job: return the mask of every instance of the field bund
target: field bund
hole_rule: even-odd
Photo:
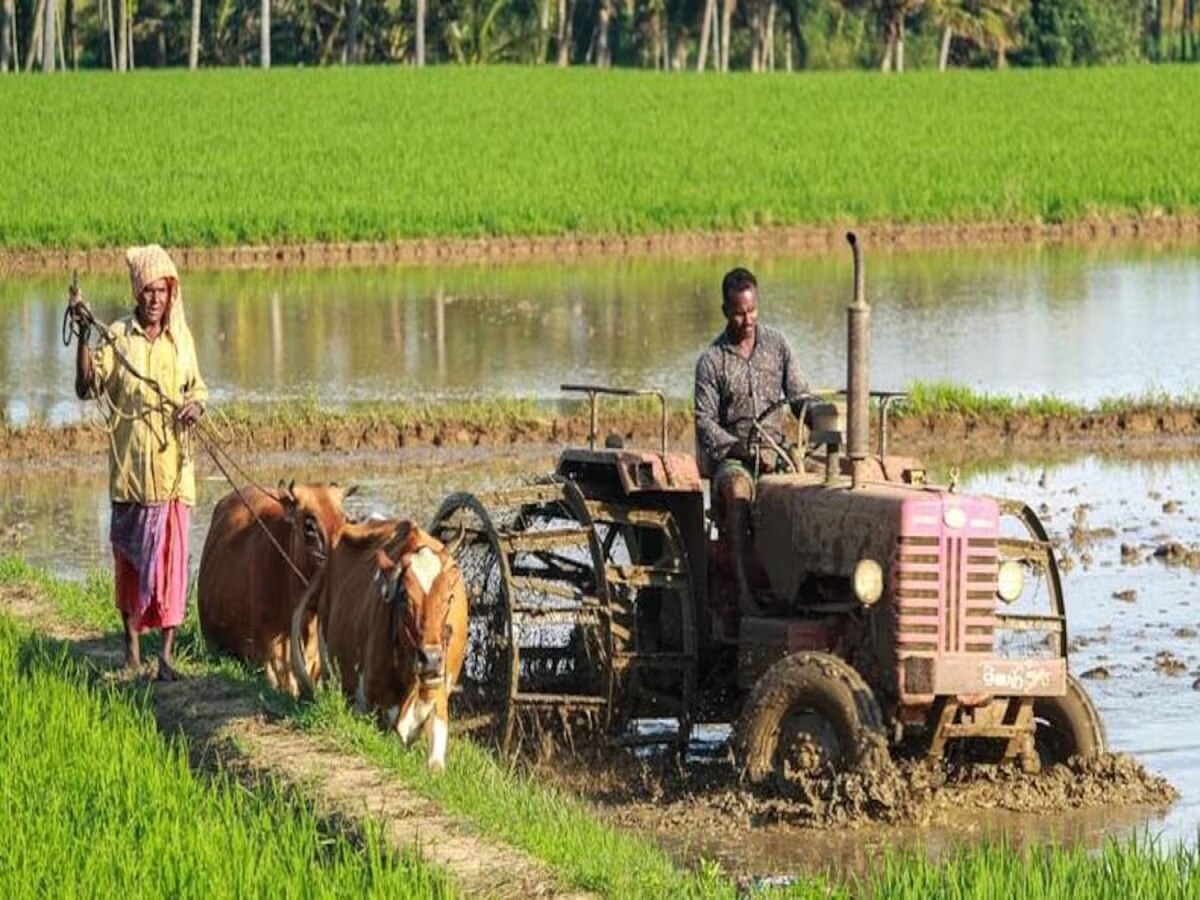
[[[1196,238],[1200,186],[1200,130],[1190,126],[1200,88],[1200,67],[929,73],[846,73],[709,77],[641,72],[498,68],[170,71],[12,79],[0,95],[0,120],[21,124],[20,137],[0,143],[0,267],[14,269],[43,258],[60,265],[63,252],[117,247],[153,239],[175,248],[290,247],[289,253],[247,252],[255,264],[318,256],[323,263],[461,254],[495,255],[638,248],[639,236],[676,235],[663,243],[670,252],[710,234],[763,234],[820,245],[844,225],[873,226],[877,239],[914,232],[931,240],[1152,233]],[[191,263],[223,264],[200,254]]]

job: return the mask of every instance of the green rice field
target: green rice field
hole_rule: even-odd
[[[1200,129],[1194,128],[1200,67],[1163,66],[1067,70],[920,72],[893,78],[869,72],[711,77],[646,72],[500,68],[169,71],[6,79],[0,102],[6,137],[0,148],[0,248],[110,247],[151,238],[174,246],[475,236],[637,233],[836,223],[1060,222],[1092,216],[1195,215],[1200,206]]]
[[[141,698],[90,683],[85,670],[61,649],[38,637],[20,633],[9,618],[0,617],[0,826],[0,896],[307,897],[357,896],[422,898],[451,895],[445,877],[414,859],[401,858],[385,848],[375,828],[352,837],[322,821],[304,799],[287,796],[269,783],[250,790],[219,773],[208,780],[191,771],[184,745],[163,740]]]

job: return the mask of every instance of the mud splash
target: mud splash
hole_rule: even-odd
[[[1014,765],[957,764],[905,759],[871,766],[859,771],[790,777],[784,796],[772,788],[756,789],[741,783],[731,764],[714,761],[680,766],[669,760],[562,760],[537,766],[538,774],[590,799],[615,821],[630,827],[729,834],[732,840],[747,829],[775,825],[808,829],[847,828],[868,825],[920,826],[951,823],[965,815],[992,811],[1049,814],[1072,810],[1125,807],[1164,808],[1178,799],[1178,791],[1164,778],[1147,771],[1135,758],[1123,753],[1105,753],[1088,760],[1076,758],[1029,776]]]

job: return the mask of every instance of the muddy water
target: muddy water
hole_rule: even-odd
[[[452,490],[480,491],[520,480],[525,474],[551,469],[555,455],[551,449],[524,446],[510,449],[506,458],[496,459],[472,448],[436,451],[420,450],[366,457],[349,454],[305,456],[266,456],[237,463],[254,482],[272,488],[281,480],[335,481],[343,485],[357,485],[360,490],[345,503],[352,517],[379,513],[412,517],[424,523],[434,514],[443,498]],[[72,458],[43,465],[0,463],[0,553],[17,547],[27,560],[65,578],[81,578],[85,572],[111,567],[111,549],[107,539],[110,509],[107,493],[107,473],[94,458]],[[214,505],[231,487],[206,455],[197,461],[197,504],[191,515],[192,569],[193,578]]]
[[[851,277],[847,256],[825,258],[614,259],[526,265],[314,271],[186,273],[184,292],[204,371],[218,401],[314,397],[327,404],[358,400],[489,395],[555,397],[562,382],[594,381],[660,387],[677,397],[687,395],[696,353],[722,326],[717,289],[721,273],[732,264],[749,264],[761,277],[764,319],[789,334],[815,387],[843,384],[844,312]],[[875,387],[898,388],[914,379],[950,379],[995,393],[1054,393],[1080,401],[1152,391],[1187,392],[1199,386],[1189,365],[1200,319],[1200,249],[1023,247],[868,254],[868,287],[874,307],[872,376]],[[7,279],[0,285],[0,422],[77,420],[82,409],[71,393],[71,354],[60,345],[60,315],[69,272],[55,278]],[[84,277],[84,289],[102,319],[124,312],[127,283],[112,277]]]
[[[1104,718],[1111,747],[1135,754],[1151,770],[1168,776],[1182,797],[1151,830],[1177,840],[1195,837],[1200,821],[1200,558],[1174,562],[1154,554],[1174,541],[1191,550],[1200,548],[1200,462],[1117,464],[1088,460],[1059,467],[1018,467],[999,474],[968,478],[964,488],[1023,497],[1041,512],[1053,537],[1060,542],[1071,566],[1065,578],[1072,673],[1079,676]]]

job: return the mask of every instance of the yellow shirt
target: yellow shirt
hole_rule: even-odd
[[[183,430],[177,430],[172,417],[176,408],[164,404],[155,389],[129,371],[116,356],[115,350],[125,357],[132,369],[156,382],[164,395],[179,405],[188,400],[205,403],[209,394],[200,374],[191,333],[185,326],[177,335],[165,327],[152,342],[131,313],[110,326],[116,341],[102,344],[93,356],[94,393],[105,398],[111,432],[110,451],[110,497],[113,502],[157,503],[177,499],[190,506],[195,504],[195,478],[189,438],[179,439]]]

